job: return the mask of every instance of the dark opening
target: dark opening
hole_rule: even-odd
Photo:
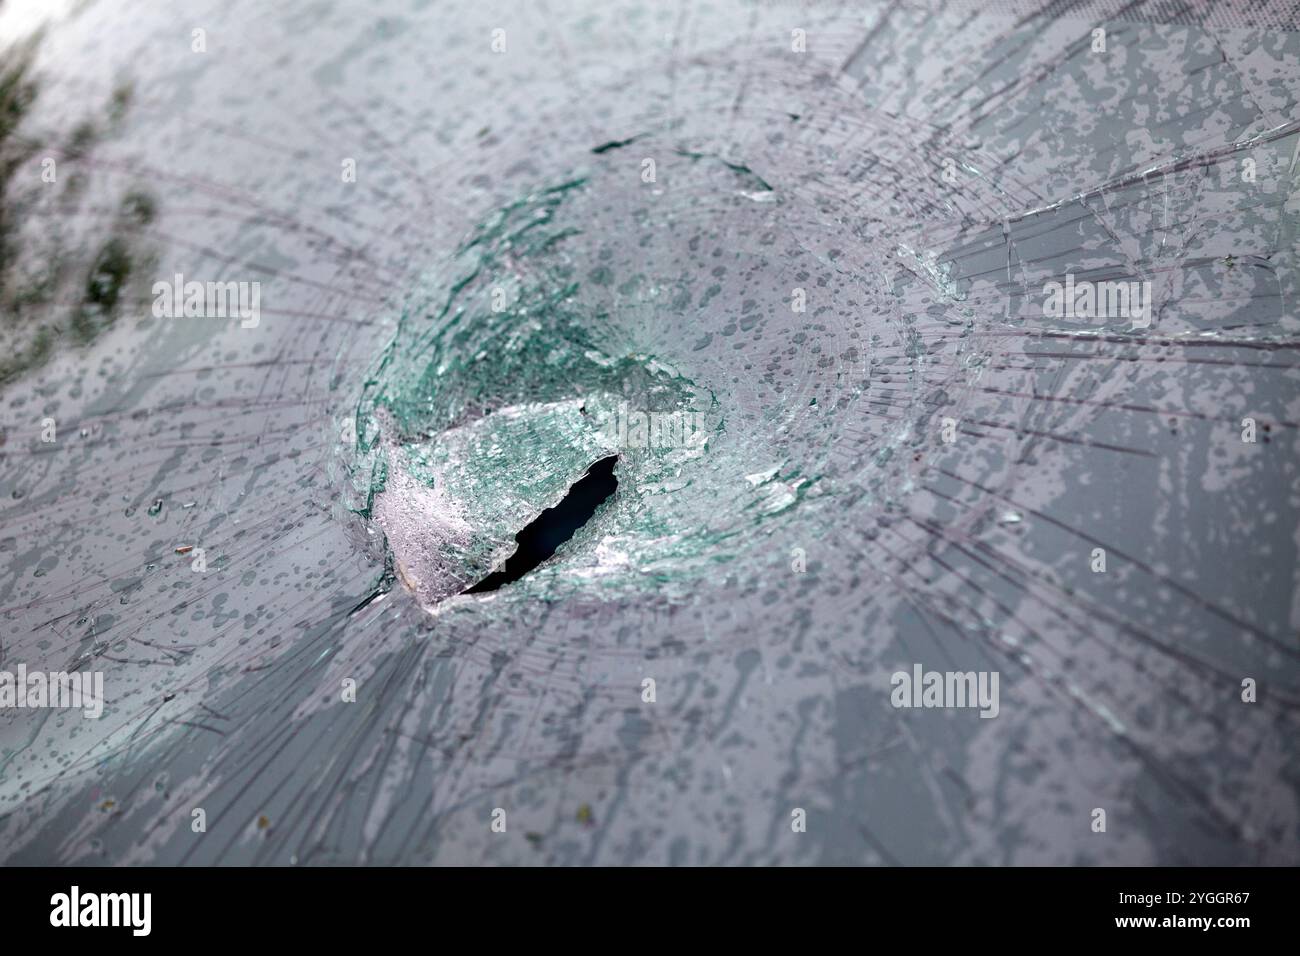
[[[520,578],[551,557],[557,549],[590,519],[600,505],[618,488],[614,470],[617,456],[611,456],[594,463],[584,476],[571,486],[566,496],[555,506],[544,511],[516,535],[518,547],[501,568],[493,572],[463,593],[469,594],[493,591]]]

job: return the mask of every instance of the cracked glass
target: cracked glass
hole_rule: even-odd
[[[200,23],[159,4],[78,3],[46,14],[0,3],[0,524],[0,670],[102,673],[102,713],[0,706],[0,860],[9,863],[1296,864],[1298,730],[1297,250],[1300,36],[1287,4],[1025,3],[397,3],[283,2],[208,11]],[[505,565],[521,533],[609,457],[618,486],[545,562],[489,593],[463,593]],[[997,711],[897,706],[892,677],[914,670],[998,674]],[[231,283],[228,314],[209,315],[213,283]],[[1090,826],[1104,807],[1111,840]]]

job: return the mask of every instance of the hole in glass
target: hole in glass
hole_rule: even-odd
[[[517,548],[504,565],[464,592],[469,594],[490,592],[517,580],[551,557],[555,551],[592,517],[600,505],[612,495],[618,483],[613,471],[618,456],[609,456],[591,465],[584,476],[572,485],[564,498],[553,507],[546,510],[516,534]]]

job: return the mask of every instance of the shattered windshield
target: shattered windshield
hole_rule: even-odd
[[[185,14],[163,5],[5,3],[0,6],[0,855],[5,863],[1077,864],[1297,863],[1300,670],[1297,261],[1300,35],[1286,4],[971,2],[765,3],[256,3]]]

